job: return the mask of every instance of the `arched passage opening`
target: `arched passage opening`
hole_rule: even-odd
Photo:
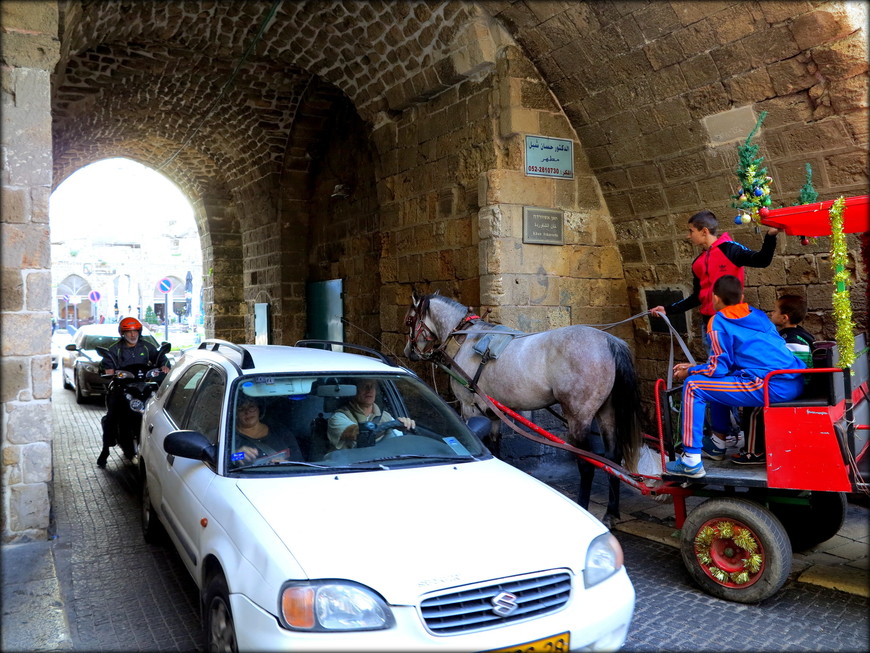
[[[54,317],[58,326],[64,328],[99,322],[115,322],[128,315],[153,324],[163,323],[165,316],[164,296],[157,291],[162,280],[170,279],[170,321],[185,327],[185,332],[203,323],[201,302],[191,300],[201,294],[203,274],[201,242],[193,208],[183,193],[174,183],[152,169],[127,158],[109,158],[84,166],[68,177],[56,189],[50,200],[50,220],[52,251],[52,284],[55,289]]]

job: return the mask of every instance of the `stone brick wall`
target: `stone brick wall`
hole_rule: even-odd
[[[49,72],[58,59],[57,10],[53,4],[37,5],[25,2],[3,2],[0,6],[2,30],[2,72],[3,146],[2,186],[2,288],[0,292],[0,330],[3,334],[0,364],[0,409],[2,469],[2,542],[7,543],[47,538],[52,474],[52,437],[50,344],[51,324],[51,267],[48,231],[48,203],[52,177]]]
[[[545,3],[523,0],[483,5],[510,32],[540,72],[577,133],[593,174],[599,180],[621,254],[632,314],[645,310],[645,290],[691,291],[691,261],[697,253],[683,239],[687,217],[705,207],[720,217],[720,229],[755,250],[763,239],[752,227],[734,226],[730,195],[735,192],[736,144],[746,137],[762,110],[769,113],[756,140],[774,181],[772,196],[777,205],[794,203],[804,179],[804,163],[811,163],[820,200],[868,193],[868,160],[867,5],[862,3],[826,2],[751,2]],[[803,248],[795,239],[782,236],[771,268],[747,271],[748,301],[769,310],[778,295],[794,291],[807,297],[811,313],[806,327],[823,338],[833,337],[828,237]],[[648,384],[663,372],[668,350],[667,336],[653,334],[645,320],[636,322],[639,366]],[[856,320],[867,329],[867,251],[862,252],[857,235],[849,238]],[[743,107],[754,117],[727,141],[710,129],[710,118]],[[703,351],[696,337],[690,338],[698,356]]]

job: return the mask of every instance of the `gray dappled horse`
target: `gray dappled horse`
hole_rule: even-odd
[[[559,403],[568,427],[567,443],[585,450],[591,449],[586,439],[592,422],[596,419],[604,443],[605,457],[618,463],[624,459],[626,469],[636,470],[641,441],[638,418],[639,396],[635,371],[627,344],[615,336],[591,327],[575,325],[532,334],[516,333],[496,358],[490,358],[481,369],[481,354],[475,351],[475,343],[489,335],[491,340],[504,332],[501,327],[484,321],[458,302],[437,294],[418,296],[414,293],[405,321],[410,333],[403,354],[412,361],[429,360],[443,351],[471,378],[478,375],[477,384],[481,391],[516,411],[541,409]],[[461,404],[462,417],[467,419],[486,410],[486,404],[460,383],[451,378],[451,389]],[[581,481],[578,503],[588,509],[595,466],[577,457]],[[619,516],[619,479],[610,475],[609,498],[604,522],[608,525]],[[499,421],[495,419],[490,439],[495,455],[499,454]]]

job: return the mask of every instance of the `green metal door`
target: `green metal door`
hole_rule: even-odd
[[[342,322],[343,312],[343,303],[342,299],[343,283],[341,279],[335,279],[321,282],[309,282],[306,287],[307,307],[307,315],[306,338],[344,342],[344,330]]]

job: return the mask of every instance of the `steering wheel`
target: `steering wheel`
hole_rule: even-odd
[[[404,424],[398,420],[393,419],[387,422],[381,423],[374,426],[373,432],[376,434],[383,432],[387,430],[396,428],[403,429],[405,428]]]
[[[374,446],[376,443],[376,436],[381,433],[388,430],[398,428],[404,429],[404,425],[399,420],[392,420],[377,424],[370,421],[361,422],[358,424],[359,430],[356,441],[356,448],[362,448]]]

